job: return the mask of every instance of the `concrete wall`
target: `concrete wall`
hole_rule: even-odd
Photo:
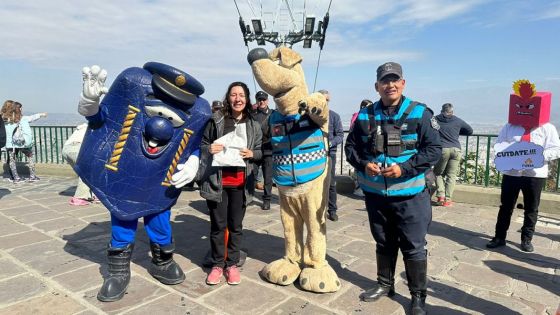
[[[455,188],[453,199],[456,202],[499,207],[500,203],[500,195],[501,189],[497,188],[488,188],[480,186],[468,185],[461,185],[457,184]],[[560,214],[560,194],[556,193],[542,192],[539,211],[545,213]],[[347,194],[353,192],[353,180],[348,176],[337,176],[337,191],[340,193]],[[517,200],[519,204],[523,204],[523,196],[521,192]]]
[[[500,203],[500,188],[487,188],[479,186],[469,185],[456,185],[453,199],[456,202],[499,207]],[[75,178],[76,175],[71,167],[67,164],[36,164],[36,171],[38,176],[62,176]],[[539,211],[545,213],[560,214],[560,194],[554,193],[542,192]],[[352,194],[354,187],[354,183],[351,177],[347,176],[337,176],[337,191],[342,194]],[[25,163],[18,162],[18,171],[20,175],[26,177],[30,175]],[[7,177],[9,168],[7,164],[3,162],[4,177]],[[521,192],[517,202],[523,204],[523,197]]]

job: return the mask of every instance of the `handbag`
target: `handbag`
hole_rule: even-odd
[[[12,143],[14,146],[18,146],[23,147],[25,143],[25,138],[21,127],[19,123],[18,124],[14,130],[13,134],[12,135]]]

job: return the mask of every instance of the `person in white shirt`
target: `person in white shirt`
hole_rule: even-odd
[[[531,242],[535,230],[541,193],[548,176],[548,162],[560,158],[560,140],[556,128],[549,122],[550,114],[550,104],[551,94],[547,92],[536,92],[533,85],[528,81],[522,79],[514,84],[515,94],[510,95],[510,107],[509,122],[502,128],[496,143],[510,143],[526,141],[543,147],[544,163],[542,167],[521,170],[513,169],[503,172],[503,179],[501,185],[501,201],[495,231],[495,235],[485,247],[492,248],[504,246],[514,207],[520,191],[523,191],[524,220],[521,232],[521,250],[529,253],[535,250]]]

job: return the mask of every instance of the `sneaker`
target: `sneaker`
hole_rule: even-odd
[[[534,248],[531,242],[532,241],[524,240],[526,241],[522,241],[520,247],[522,251],[527,252],[533,252],[534,250]]]
[[[335,211],[328,211],[327,218],[332,221],[334,222],[338,221],[338,216]]]
[[[69,204],[75,206],[85,206],[90,204],[90,202],[84,199],[80,198],[73,197],[69,200]]]
[[[437,197],[436,205],[437,204],[439,206],[443,206],[445,202],[445,198],[443,197]]]
[[[448,199],[446,200],[442,203],[443,208],[444,207],[452,207],[453,205],[452,201],[450,199]]]
[[[216,267],[213,267],[211,271],[207,277],[206,282],[209,285],[215,285],[220,283],[221,282],[221,278],[223,275],[223,269],[224,268],[215,266]]]
[[[486,244],[486,247],[491,249],[499,247],[505,246],[506,244],[505,240],[500,238],[494,237],[491,241]]]
[[[25,180],[21,178],[18,177],[14,179],[11,181],[15,184],[19,184],[25,182]]]
[[[236,285],[240,283],[241,281],[240,271],[236,265],[228,266],[225,270],[225,276],[228,284],[231,285]]]
[[[35,182],[40,180],[40,178],[36,176],[33,176],[29,178],[28,181],[31,182]]]

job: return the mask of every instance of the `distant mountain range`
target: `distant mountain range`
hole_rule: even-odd
[[[85,122],[87,122],[85,118],[77,113],[48,113],[48,116],[40,119],[30,124],[33,126],[76,126]],[[28,115],[28,112],[23,114]]]
[[[76,126],[87,121],[84,117],[76,113],[49,113],[46,118],[42,118],[32,123],[33,126]],[[484,134],[497,134],[505,123],[505,120],[501,123],[476,123],[465,119],[473,128],[475,133]],[[341,114],[341,120],[346,131],[349,127],[352,114]],[[560,121],[552,121],[553,124],[560,130]]]

